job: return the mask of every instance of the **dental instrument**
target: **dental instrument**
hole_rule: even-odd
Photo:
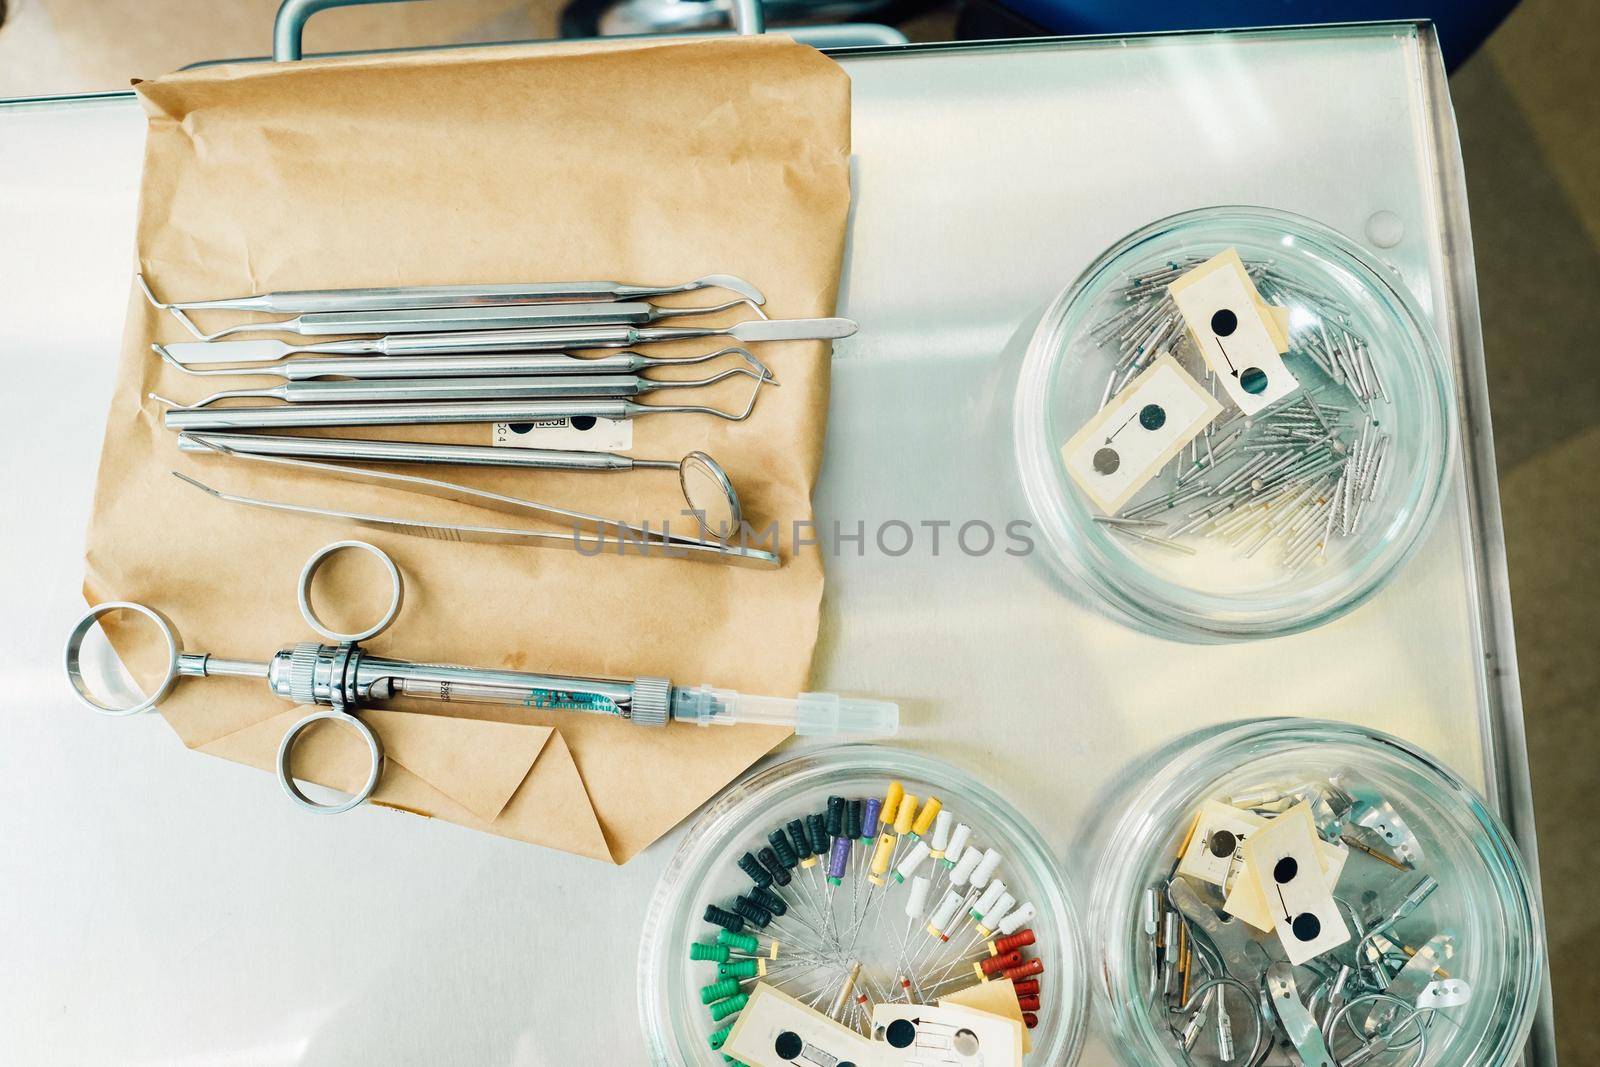
[[[714,288],[725,289],[757,305],[766,303],[763,294],[751,284],[730,274],[710,274],[679,285],[654,286],[626,284],[612,281],[591,281],[466,285],[444,285],[281,291],[242,297],[180,302],[159,302],[141,273],[134,277],[150,304],[160,310],[231,310],[288,314],[574,302],[628,301]]]
[[[340,358],[287,358],[246,367],[198,370],[174,357],[167,346],[153,343],[152,348],[165,362],[188,374],[198,376],[276,376],[292,382],[324,378],[387,379],[492,376],[631,374],[658,367],[697,365],[736,352],[754,370],[770,379],[772,372],[747,349],[733,345],[695,356],[671,357],[651,356],[633,352],[621,352],[582,358],[561,353],[517,353],[476,355],[404,356],[359,356]]]
[[[287,319],[240,323],[209,333],[200,330],[180,309],[167,309],[200,341],[210,341],[238,333],[253,332],[293,333],[304,336],[359,335],[450,332],[454,331],[614,325],[643,325],[663,319],[716,314],[744,305],[761,314],[759,306],[743,298],[710,307],[662,307],[644,302],[509,305],[364,311],[304,313]]]
[[[396,334],[377,337],[315,342],[299,346],[275,339],[213,342],[176,342],[163,347],[178,362],[190,365],[273,361],[288,356],[309,353],[348,355],[408,355],[462,353],[544,352],[609,348],[626,348],[638,344],[721,336],[745,343],[772,341],[831,340],[854,335],[858,324],[843,317],[782,320],[754,319],[722,326],[671,327],[639,327],[624,325],[464,331],[440,334]]]
[[[667,722],[728,725],[752,723],[793,727],[800,734],[829,735],[838,733],[893,734],[898,726],[898,708],[893,703],[842,698],[833,694],[804,693],[793,699],[744,695],[710,686],[684,687],[658,676],[627,679],[571,677],[499,669],[414,662],[373,656],[359,644],[385,631],[398,615],[403,597],[403,578],[393,559],[379,547],[360,541],[338,541],[315,552],[301,572],[297,592],[301,615],[313,631],[332,643],[304,642],[277,652],[266,662],[235,660],[182,651],[175,629],[153,609],[127,601],[93,606],[73,627],[64,650],[64,668],[75,694],[88,708],[108,715],[127,716],[157,706],[179,678],[216,676],[262,678],[277,697],[320,708],[291,725],[278,744],[276,770],[281,787],[298,806],[326,815],[350,810],[369,798],[378,785],[385,764],[379,735],[356,715],[364,708],[400,698],[498,705],[609,716],[644,726],[663,727]],[[84,642],[105,616],[129,612],[155,628],[165,647],[165,672],[149,694],[127,703],[108,703],[84,675]],[[311,605],[311,587],[318,568],[337,552],[353,549],[370,553],[386,568],[391,588],[390,604],[375,626],[343,633],[325,625]],[[354,730],[366,744],[369,760],[365,781],[354,794],[332,804],[316,801],[301,788],[291,764],[297,739],[316,723],[330,720]]]
[[[603,452],[271,435],[181,433],[179,437],[179,450],[190,453],[267,455],[352,462],[405,463],[580,472],[624,472],[637,469],[677,471],[686,506],[709,536],[722,538],[742,524],[740,500],[726,471],[708,454],[695,450],[677,461],[640,459]]]
[[[676,380],[651,379],[629,374],[569,377],[528,376],[524,377],[443,378],[289,381],[274,387],[218,391],[183,408],[196,411],[224,399],[259,398],[281,400],[292,405],[309,404],[423,401],[633,397],[660,390],[707,387],[736,376],[777,384],[749,369],[739,366],[702,379]]]
[[[763,380],[758,380],[743,411],[732,412],[698,405],[648,405],[625,399],[585,398],[530,400],[473,400],[371,403],[321,404],[273,407],[212,407],[192,410],[153,393],[151,398],[170,406],[162,418],[168,430],[208,430],[399,425],[433,425],[470,423],[529,422],[586,417],[618,420],[663,413],[707,414],[728,421],[745,421],[753,410]]]
[[[567,549],[589,556],[633,554],[705,561],[769,569],[780,566],[780,558],[772,552],[733,542],[743,529],[731,520],[738,506],[729,483],[717,484],[716,474],[726,475],[713,463],[692,462],[690,478],[684,480],[684,494],[705,507],[690,509],[708,537],[695,537],[671,533],[669,519],[656,528],[647,523],[640,525],[433,478],[231,449],[227,435],[192,435],[190,439],[215,452],[251,463],[268,465],[449,500],[518,517],[535,517],[566,527],[561,531],[481,526],[367,514],[289,502],[265,500],[225,493],[179,471],[172,472],[178,479],[224,502],[327,519],[347,521],[372,528],[432,539]],[[729,518],[729,522],[713,527],[708,518]]]

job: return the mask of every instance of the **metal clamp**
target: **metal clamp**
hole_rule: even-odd
[[[1415,1046],[1418,1050],[1411,1067],[1419,1067],[1426,1057],[1427,1047],[1426,1030],[1421,1021],[1421,1011],[1401,998],[1382,992],[1369,992],[1353,998],[1334,1013],[1327,1021],[1327,1034],[1332,1035],[1341,1021],[1345,1022],[1351,1034],[1364,1042],[1361,1048],[1345,1056],[1340,1062],[1340,1067],[1356,1067],[1374,1056],[1388,1052],[1398,1052]],[[1380,1003],[1388,1005],[1392,1011],[1407,1012],[1406,1016],[1397,1023],[1387,1026],[1384,1034],[1366,1037],[1355,1025],[1350,1014],[1353,1009],[1365,1003]],[[1417,1036],[1404,1042],[1397,1043],[1392,1040],[1393,1036],[1414,1023]]]

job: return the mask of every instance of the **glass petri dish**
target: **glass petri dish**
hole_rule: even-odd
[[[1058,567],[1115,618],[1158,635],[1211,642],[1274,636],[1316,627],[1351,610],[1380,589],[1412,554],[1438,510],[1455,446],[1456,402],[1443,352],[1418,304],[1391,272],[1346,237],[1308,218],[1257,207],[1215,207],[1174,215],[1131,234],[1106,251],[1046,311],[1027,349],[1015,398],[1014,447],[1025,495]],[[1161,352],[1167,352],[1221,403],[1221,414],[1109,520],[1069,473],[1062,446]],[[1165,288],[1173,278],[1228,249],[1236,249],[1263,299],[1286,309],[1288,349],[1281,359],[1300,387],[1265,410],[1246,417],[1216,380]]]
[[[1313,787],[1338,809],[1353,797],[1361,804],[1344,812],[1339,837],[1349,848],[1332,892],[1351,935],[1347,942],[1292,969],[1297,994],[1319,1026],[1335,1033],[1332,1052],[1341,1062],[1355,1055],[1355,1036],[1371,1011],[1394,1010],[1395,1047],[1366,1061],[1376,1067],[1392,1064],[1488,1067],[1516,1061],[1527,1039],[1542,986],[1545,951],[1542,921],[1527,874],[1509,834],[1475,791],[1427,755],[1393,736],[1347,724],[1303,719],[1267,719],[1234,724],[1181,739],[1151,759],[1108,810],[1122,814],[1102,821],[1096,833],[1100,859],[1090,901],[1091,952],[1101,968],[1097,991],[1123,1062],[1145,1066],[1219,1063],[1214,1009],[1187,1057],[1176,1040],[1189,1015],[1172,1011],[1146,922],[1147,890],[1170,894],[1169,882],[1181,877],[1215,913],[1224,891],[1174,870],[1192,827],[1206,840],[1197,813],[1209,799],[1250,808],[1289,788],[1296,802]],[[1407,1012],[1378,997],[1354,1005],[1371,970],[1346,977],[1336,1006],[1353,1003],[1344,1020],[1332,1020],[1327,1001],[1342,966],[1352,966],[1360,945],[1388,953],[1391,991],[1413,1006],[1428,982],[1465,983],[1471,998],[1464,1004],[1419,1014],[1427,1044],[1418,1044]],[[1249,972],[1285,955],[1276,934],[1235,926],[1227,936],[1236,948],[1249,938],[1247,962],[1223,968],[1254,990],[1264,981]],[[1246,1063],[1256,1002],[1230,988],[1226,992],[1238,1062]],[[1363,941],[1427,875],[1439,884],[1406,918]],[[1191,997],[1209,970],[1200,962],[1191,970]],[[1320,827],[1340,813],[1331,809],[1315,816]]]
[[[723,1055],[708,1046],[709,1035],[736,1021],[736,1015],[713,1021],[699,991],[718,978],[716,963],[690,959],[690,944],[714,941],[719,928],[703,920],[708,903],[724,907],[753,885],[736,861],[768,844],[768,834],[793,820],[825,809],[828,796],[884,799],[892,780],[918,798],[938,797],[956,824],[971,826],[971,845],[996,849],[1003,859],[995,873],[1018,904],[1031,903],[1035,914],[1026,927],[1036,935],[1022,956],[1042,964],[1036,1026],[1028,1031],[1033,1049],[1024,1062],[1054,1067],[1073,1063],[1083,1042],[1089,996],[1078,923],[1066,876],[1038,833],[1001,797],[960,770],[918,754],[878,746],[846,745],[815,750],[765,769],[730,787],[699,817],[661,879],[647,915],[641,949],[638,991],[642,1025],[653,1064],[723,1065]],[[977,981],[969,963],[989,954],[965,918],[947,928],[949,943],[939,943],[922,932],[927,919],[913,920],[904,913],[910,882],[890,886],[874,898],[857,897],[854,907],[867,916],[848,956],[862,963],[860,987],[894,997],[899,940],[910,930],[908,956],[922,946],[925,954],[911,970],[926,982],[929,1001]],[[783,894],[800,904],[774,923],[807,937],[807,921],[821,921],[809,905],[818,901],[823,885],[814,870],[797,870]],[[836,890],[836,912],[843,918],[850,909],[849,892],[865,885],[866,851],[857,849],[843,885]],[[780,989],[793,994],[834,987],[844,970],[824,970],[819,980],[794,981]],[[781,944],[767,981],[783,979],[785,930],[745,930]],[[930,886],[929,911],[950,886],[947,864]]]

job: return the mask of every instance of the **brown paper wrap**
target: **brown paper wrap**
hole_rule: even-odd
[[[304,288],[580,279],[674,284],[706,273],[735,273],[763,288],[772,317],[828,316],[834,307],[848,211],[849,87],[845,73],[817,52],[779,38],[522,48],[214,68],[176,74],[137,87],[150,115],[137,240],[139,267],[164,299],[192,299]],[[405,606],[393,627],[368,645],[377,655],[579,675],[651,675],[784,696],[804,689],[816,636],[823,573],[816,549],[790,552],[788,530],[811,517],[810,497],[821,456],[827,397],[827,346],[814,342],[759,345],[779,381],[744,424],[685,414],[636,419],[633,456],[672,459],[703,448],[729,469],[751,523],[785,530],[782,569],[761,571],[666,559],[594,558],[553,550],[427,541],[215,502],[169,474],[176,469],[233,493],[385,514],[504,525],[505,517],[438,500],[179,451],[148,391],[189,401],[219,386],[274,385],[267,379],[193,379],[157,361],[150,343],[186,339],[180,325],[133,295],[88,538],[86,596],[150,603],[176,622],[188,649],[256,659],[311,635],[297,613],[293,586],[303,561],[324,542],[357,535],[389,550],[407,577]],[[599,717],[469,705],[417,704],[365,713],[389,755],[374,802],[597,858],[625,862],[785,737],[779,729],[676,726],[654,731]],[[188,747],[268,769],[285,728],[302,714],[248,679],[181,682],[160,710]],[[672,473],[590,474],[450,470],[443,477],[601,514],[686,525]],[[295,758],[303,777],[352,788],[366,769],[358,740],[314,731]],[[399,431],[415,439],[488,443],[488,426]],[[748,378],[691,395],[734,409],[748,396]],[[652,347],[658,355],[703,351],[711,341]],[[672,302],[708,304],[726,295],[712,290]],[[212,314],[201,325],[235,322],[237,315]]]

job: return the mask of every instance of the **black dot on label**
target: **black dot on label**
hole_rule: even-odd
[[[1273,875],[1276,883],[1280,885],[1293,881],[1298,873],[1298,863],[1293,857],[1285,857],[1278,861],[1273,870]]]
[[[1094,470],[1101,475],[1109,475],[1117,471],[1120,466],[1120,456],[1115,449],[1108,447],[1101,447],[1093,456],[1092,463]]]
[[[1292,920],[1291,927],[1295,937],[1302,942],[1313,941],[1321,933],[1321,922],[1313,913],[1301,913]]]
[[[1166,420],[1166,412],[1159,404],[1146,404],[1140,411],[1139,416],[1140,424],[1147,430],[1153,431],[1161,428]]]
[[[1252,395],[1258,395],[1266,390],[1268,383],[1268,378],[1265,372],[1256,367],[1248,367],[1240,373],[1240,387]]]
[[[1214,334],[1219,337],[1229,337],[1237,330],[1238,320],[1236,314],[1229,309],[1223,308],[1214,313],[1211,319],[1211,327]]]
[[[586,431],[591,429],[597,424],[597,419],[592,416],[574,416],[569,420],[572,427],[580,431]]]
[[[916,1038],[916,1026],[908,1019],[896,1019],[889,1024],[885,1033],[886,1042],[895,1048],[909,1048]]]
[[[1232,856],[1237,847],[1237,837],[1231,831],[1219,830],[1212,834],[1208,843],[1210,851],[1215,856],[1221,858]]]
[[[803,1050],[804,1044],[802,1039],[797,1033],[790,1031],[784,1031],[779,1034],[774,1043],[774,1052],[780,1059],[791,1061],[797,1058]]]
[[[533,423],[509,423],[508,428],[513,434],[523,435],[532,431],[533,427]]]

